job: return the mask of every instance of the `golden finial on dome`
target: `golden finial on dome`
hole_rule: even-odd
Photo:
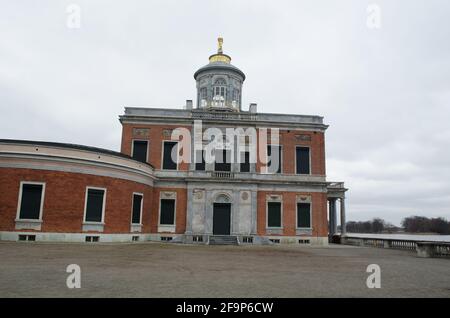
[[[222,54],[223,52],[223,39],[224,38],[220,37],[218,39],[218,54]]]
[[[218,40],[218,49],[217,53],[210,56],[209,61],[212,62],[222,62],[227,63],[229,64],[231,60],[231,57],[225,54],[223,54],[223,39],[222,37],[218,37],[217,42]]]

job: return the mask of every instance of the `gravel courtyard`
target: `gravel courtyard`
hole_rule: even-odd
[[[415,253],[393,250],[334,245],[329,247],[285,246],[198,246],[152,243],[118,244],[69,244],[0,242],[0,297],[450,297],[450,260],[416,258]],[[81,268],[81,289],[68,289],[66,285],[66,267],[70,264],[78,264]],[[378,264],[381,268],[381,289],[368,289],[366,285],[367,274],[366,269],[369,264]]]

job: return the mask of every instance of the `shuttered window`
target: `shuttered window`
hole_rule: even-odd
[[[163,225],[173,225],[175,224],[174,220],[175,214],[175,200],[173,199],[161,199],[160,214],[160,224]]]
[[[281,170],[282,164],[282,149],[280,146],[274,145],[268,145],[267,151],[268,159],[268,172],[271,173],[281,173],[282,169]]]
[[[296,173],[299,174],[310,174],[310,149],[307,147],[296,147]]]
[[[164,142],[163,145],[164,145],[163,154],[163,166],[162,168],[166,170],[177,170],[177,142]],[[172,158],[172,153],[174,154],[174,158]]]
[[[134,140],[133,143],[133,150],[132,157],[136,160],[143,162],[147,162],[148,142],[149,141]]]
[[[205,164],[204,151],[200,151],[202,150],[196,152],[197,155],[195,159],[196,160],[195,165],[195,170],[198,171],[204,171],[205,169]]]
[[[41,203],[43,191],[43,184],[25,184],[25,182],[22,186],[22,190],[20,206],[19,219],[32,219],[37,220],[40,218],[41,208]]]
[[[143,196],[139,194],[133,194],[132,216],[132,223],[135,224],[140,224],[141,222],[142,204]]]
[[[241,159],[240,168],[240,172],[250,172],[250,153],[248,152],[241,152]]]
[[[297,203],[297,227],[300,228],[310,228],[311,226],[311,218],[310,207],[310,203]]]
[[[85,222],[102,222],[103,213],[103,209],[105,190],[97,189],[87,189],[88,192],[86,205],[86,209]]]
[[[267,226],[270,227],[281,227],[281,202],[268,202],[267,205]]]
[[[218,150],[217,152],[216,150],[215,163],[215,171],[231,171],[231,151],[223,150]]]

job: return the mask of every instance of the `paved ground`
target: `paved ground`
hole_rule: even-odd
[[[65,244],[0,242],[0,297],[154,297],[367,297],[450,297],[450,260],[417,258],[414,253],[394,250],[345,246],[313,247],[266,246],[236,247],[197,246],[151,243],[119,244]],[[73,263],[81,266],[81,289],[67,289],[66,284],[66,266]],[[370,289],[366,288],[367,266],[374,263],[381,267],[381,289]]]

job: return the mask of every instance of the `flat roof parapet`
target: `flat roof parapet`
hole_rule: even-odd
[[[187,120],[191,121],[193,119],[212,120],[229,121],[240,121],[262,123],[304,125],[311,125],[318,126],[322,129],[326,129],[328,126],[323,124],[323,117],[315,115],[282,114],[272,113],[251,113],[247,111],[235,112],[226,112],[197,109],[188,110],[184,109],[154,108],[136,107],[125,107],[124,115],[120,116],[121,121],[129,119],[139,119],[143,120],[150,119],[159,119],[164,120],[169,118],[181,120]]]

